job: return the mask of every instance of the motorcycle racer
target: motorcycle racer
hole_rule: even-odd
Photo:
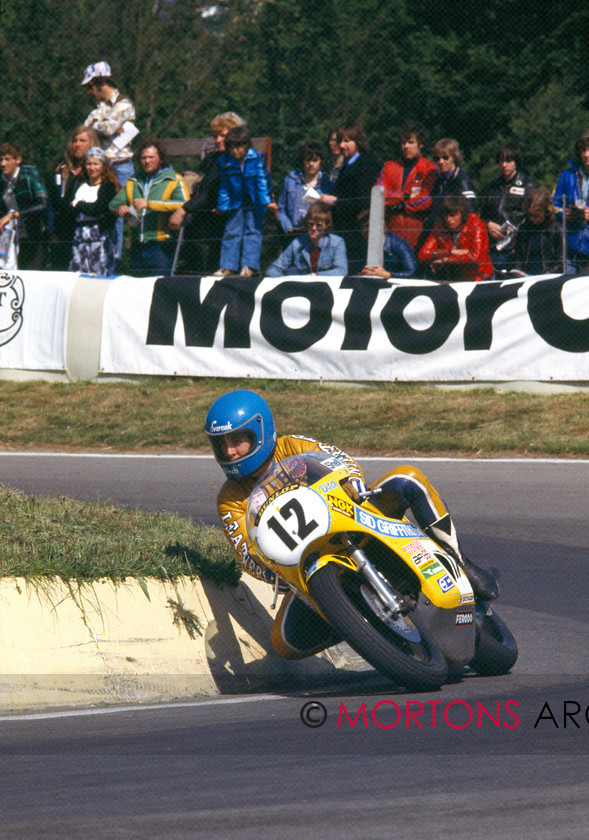
[[[352,457],[339,448],[302,435],[277,436],[273,415],[266,401],[257,393],[247,390],[237,390],[228,393],[216,400],[207,413],[205,429],[217,461],[227,477],[217,496],[217,507],[222,527],[243,570],[254,577],[272,583],[275,575],[250,550],[246,525],[246,513],[249,495],[260,478],[275,462],[308,451],[321,451],[344,462],[352,475],[347,492],[354,497],[365,488],[362,469]],[[460,563],[478,598],[490,601],[498,596],[498,586],[495,577],[466,558],[462,553],[451,516],[435,487],[418,468],[406,464],[392,470],[371,485],[372,489],[381,489],[377,505],[386,515],[400,519],[409,508],[422,530]],[[333,630],[314,609],[307,605],[291,591],[283,600],[274,622],[271,638],[274,649],[282,656],[289,659],[299,659],[316,653],[339,642]]]

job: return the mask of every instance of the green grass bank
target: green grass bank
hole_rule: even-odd
[[[232,388],[251,388],[264,395],[274,412],[279,433],[302,433],[335,443],[353,453],[398,456],[445,454],[468,457],[488,457],[504,454],[528,456],[589,457],[589,392],[546,395],[488,389],[451,390],[430,386],[397,383],[364,387],[325,386],[287,381],[152,379],[136,383],[62,384],[39,382],[0,382],[3,420],[0,431],[0,449],[30,449],[91,450],[120,452],[153,451],[208,451],[203,428],[204,417],[213,400]]]

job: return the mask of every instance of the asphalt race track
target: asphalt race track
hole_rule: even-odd
[[[68,840],[75,838],[257,838],[271,840],[308,836],[322,840],[383,840],[393,837],[440,840],[464,836],[494,840],[587,840],[589,820],[589,616],[586,587],[589,558],[587,489],[589,461],[459,461],[425,460],[418,465],[435,481],[453,513],[467,555],[501,569],[502,594],[497,608],[517,637],[521,655],[511,675],[484,679],[471,674],[433,694],[408,695],[365,666],[339,676],[333,683],[267,695],[229,696],[150,706],[1,715],[0,838]],[[215,523],[214,494],[222,474],[211,459],[183,457],[118,457],[0,454],[0,483],[34,493],[58,494],[175,511],[208,523]],[[372,478],[399,462],[365,461],[367,477]]]

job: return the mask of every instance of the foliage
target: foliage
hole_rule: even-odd
[[[206,135],[211,117],[219,111],[234,110],[246,116],[254,134],[274,137],[274,172],[277,185],[294,162],[296,147],[305,138],[324,140],[330,127],[345,121],[363,122],[376,155],[385,160],[395,153],[399,126],[408,119],[418,119],[427,126],[431,140],[449,135],[458,138],[479,191],[494,173],[493,155],[499,142],[512,136],[523,145],[531,174],[552,187],[579,131],[589,125],[589,96],[585,82],[586,42],[589,8],[575,0],[546,5],[526,0],[456,0],[449,8],[431,0],[363,0],[225,0],[206,6],[183,0],[68,0],[67,4],[53,0],[4,0],[0,22],[0,48],[3,60],[2,110],[4,139],[13,139],[24,147],[27,158],[49,173],[61,158],[71,129],[86,117],[90,105],[80,83],[85,65],[100,59],[108,59],[120,89],[135,100],[141,132],[173,137]]]

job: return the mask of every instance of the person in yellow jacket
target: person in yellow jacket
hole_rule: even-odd
[[[133,175],[110,203],[110,210],[122,218],[127,218],[133,230],[130,263],[132,273],[138,276],[161,275],[170,275],[176,244],[175,236],[170,232],[168,224],[171,214],[182,206],[189,196],[182,178],[169,164],[166,152],[158,139],[148,139],[142,143],[138,150],[140,170]]]
[[[273,415],[266,401],[254,391],[238,390],[227,393],[215,401],[207,413],[205,429],[216,459],[227,477],[217,496],[217,506],[222,528],[234,551],[237,560],[245,572],[258,579],[274,583],[274,573],[251,551],[246,528],[246,512],[249,495],[260,478],[272,464],[294,455],[309,451],[321,451],[346,463],[351,473],[352,493],[365,489],[362,469],[355,459],[339,448],[302,435],[277,436]],[[414,466],[401,466],[389,472],[374,485],[383,491],[379,505],[387,515],[401,518],[409,508],[420,528],[458,560],[471,583],[476,596],[489,600],[498,597],[498,586],[494,576],[470,561],[462,554],[452,519],[439,493],[423,473]],[[284,658],[299,659],[314,654],[340,641],[333,630],[318,613],[290,591],[283,600],[274,622],[271,638],[274,649]]]

